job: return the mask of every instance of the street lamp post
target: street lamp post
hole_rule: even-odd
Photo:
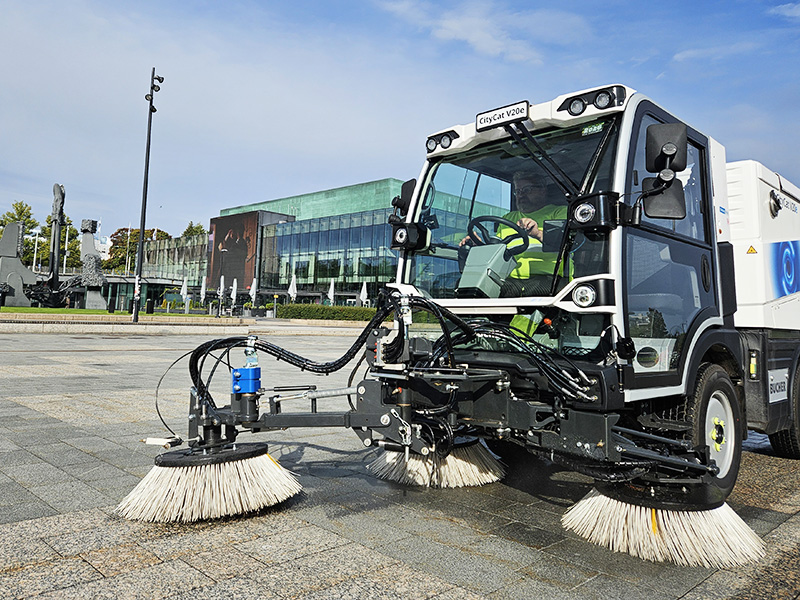
[[[151,134],[152,116],[156,111],[156,107],[153,104],[153,94],[161,89],[159,84],[164,82],[164,77],[156,75],[156,70],[153,66],[151,77],[150,91],[145,97],[149,104],[145,159],[142,203],[141,210],[139,243],[137,251],[134,299],[133,314],[132,319],[134,323],[138,322],[138,317],[141,294],[141,284],[143,260],[143,252],[148,182]]]

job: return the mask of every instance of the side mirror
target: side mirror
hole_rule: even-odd
[[[681,182],[674,176],[671,181],[665,184],[660,178],[646,178],[642,180],[643,206],[645,215],[650,218],[679,220],[686,217],[686,211],[684,191]]]
[[[403,183],[401,187],[401,195],[396,197],[392,201],[392,206],[399,211],[401,215],[406,215],[409,209],[414,190],[416,186],[416,179],[412,179]]]
[[[684,123],[666,123],[664,124],[654,124],[647,127],[646,136],[646,170],[651,173],[659,173],[663,170],[668,169],[678,173],[686,168],[687,158],[687,129]]]
[[[643,205],[645,215],[651,218],[670,219],[683,219],[686,215],[685,199],[682,185],[675,174],[686,169],[688,140],[686,124],[681,123],[666,123],[647,126],[645,155],[646,170],[651,173],[658,173],[657,177],[642,179]]]

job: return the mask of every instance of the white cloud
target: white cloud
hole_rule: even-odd
[[[769,10],[768,14],[778,15],[781,16],[800,19],[800,3],[789,3],[785,4],[779,5]]]
[[[688,49],[677,53],[673,56],[673,60],[679,62],[693,60],[704,60],[717,61],[727,59],[733,56],[744,54],[749,54],[758,49],[760,44],[753,42],[741,42],[739,43],[715,46],[713,47]]]
[[[491,4],[470,3],[457,10],[445,11],[432,25],[432,33],[436,38],[448,41],[452,40],[465,42],[474,49],[477,53],[492,57],[498,57],[514,62],[541,64],[542,60],[540,53],[536,51],[530,43],[515,36],[513,24],[505,12],[497,12]]]
[[[567,46],[578,41],[585,41],[592,36],[591,28],[582,16],[564,11],[548,10],[512,10],[507,4],[498,1],[457,3],[454,8],[443,8],[439,5],[419,0],[387,0],[377,5],[422,30],[427,30],[435,40],[464,42],[478,54],[514,63],[543,64],[544,60],[540,45],[550,45]]]

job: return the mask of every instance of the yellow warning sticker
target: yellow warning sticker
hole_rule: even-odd
[[[747,251],[747,254],[755,254],[757,253],[756,249],[752,246],[751,245]]]

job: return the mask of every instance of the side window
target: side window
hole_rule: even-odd
[[[707,242],[703,205],[702,168],[703,170],[702,151],[693,142],[689,141],[687,152],[687,168],[677,174],[677,178],[683,184],[686,204],[686,218],[679,220],[651,219],[645,215],[641,216],[643,222],[658,228],[667,229],[677,234],[702,242]],[[642,120],[636,143],[632,187],[633,197],[637,198],[641,191],[642,179],[654,176],[647,172],[645,166],[645,150],[646,130],[649,125],[661,122],[649,115],[645,115]]]
[[[627,248],[628,316],[630,335],[634,341],[638,352],[634,362],[635,372],[670,371],[676,369],[686,334],[694,318],[702,308],[712,302],[711,294],[703,289],[696,250],[690,245],[672,241],[668,237],[655,236],[649,233],[632,231],[628,233]]]

